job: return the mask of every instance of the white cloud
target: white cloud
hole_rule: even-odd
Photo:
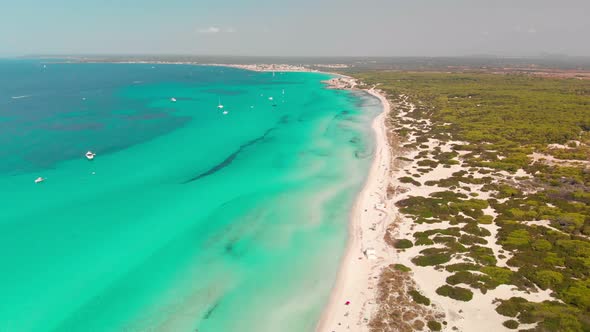
[[[236,32],[235,28],[231,27],[223,28],[216,26],[209,26],[209,27],[197,29],[198,33],[204,34],[208,34],[227,33],[232,33]]]
[[[221,32],[221,30],[219,27],[211,26],[210,27],[204,28],[199,29],[198,31],[199,33],[208,34],[213,34]]]

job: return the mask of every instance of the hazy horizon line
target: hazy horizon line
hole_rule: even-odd
[[[268,58],[520,58],[524,59],[529,58],[586,58],[590,59],[590,55],[576,55],[556,53],[547,53],[526,55],[518,54],[499,54],[489,53],[475,54],[453,55],[270,55],[242,54],[238,55],[228,54],[209,54],[187,53],[32,53],[28,54],[0,54],[0,58],[33,58],[56,57],[137,57],[155,57],[159,56],[182,57],[224,57],[247,58],[251,57]]]

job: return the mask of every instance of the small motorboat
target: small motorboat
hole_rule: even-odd
[[[272,101],[273,99],[273,97],[268,97],[268,100]]]
[[[228,111],[222,111],[224,112],[221,114],[226,115],[228,114]]]
[[[88,151],[85,155],[88,160],[93,160],[96,155],[96,154],[91,151]]]
[[[43,182],[45,179],[43,177],[39,177],[37,178],[33,181],[37,184]]]
[[[218,100],[218,104],[217,108],[221,110],[222,108],[223,110],[224,106],[221,102],[220,97]],[[223,113],[226,114],[228,113]]]
[[[171,102],[176,102],[177,100],[177,99],[173,97],[169,100],[171,100]]]

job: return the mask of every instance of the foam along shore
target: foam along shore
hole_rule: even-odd
[[[349,227],[349,237],[346,251],[343,257],[337,279],[328,304],[324,311],[316,329],[320,332],[327,331],[368,331],[368,322],[375,307],[374,299],[378,280],[383,266],[390,262],[393,256],[392,248],[387,246],[383,238],[388,223],[390,218],[385,203],[386,192],[390,175],[390,168],[392,151],[388,144],[385,121],[390,111],[390,105],[386,97],[379,91],[375,89],[365,90],[380,100],[383,106],[383,111],[374,120],[372,125],[375,135],[376,146],[374,158],[365,184],[356,201],[352,211]]]

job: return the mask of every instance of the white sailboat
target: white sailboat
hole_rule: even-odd
[[[218,105],[217,107],[218,109],[222,109],[224,108],[224,104],[223,106],[219,97],[218,101]]]
[[[85,155],[85,157],[89,160],[93,160],[96,154],[91,151],[88,151]]]
[[[43,182],[45,179],[43,177],[39,177],[37,178],[33,181],[37,184]]]

